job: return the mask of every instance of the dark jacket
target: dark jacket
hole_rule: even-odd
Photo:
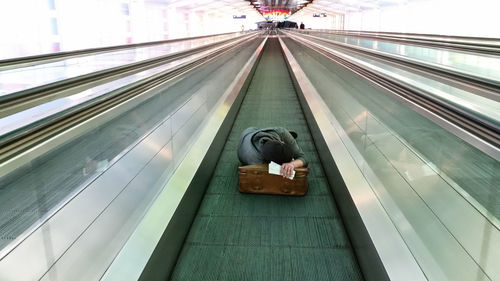
[[[279,140],[289,145],[293,152],[293,159],[300,160],[304,163],[304,166],[309,165],[302,150],[298,145],[294,137],[290,133],[288,129],[281,127],[274,127],[261,129],[254,127],[250,127],[243,131],[240,137],[238,148],[238,157],[241,163],[245,165],[267,163],[262,155],[262,144],[268,140]]]

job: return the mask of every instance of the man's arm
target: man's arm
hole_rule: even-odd
[[[304,153],[300,147],[298,145],[295,139],[288,131],[288,129],[284,128],[279,128],[281,129],[279,133],[283,141],[289,145],[293,152],[293,158],[296,160],[301,160],[301,165],[295,168],[306,166],[308,165],[307,160]]]

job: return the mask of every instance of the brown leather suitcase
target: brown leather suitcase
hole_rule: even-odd
[[[282,195],[292,195],[299,196],[307,194],[308,186],[307,176],[309,169],[307,168],[299,168],[295,169],[295,176],[293,180],[288,179],[281,176],[268,173],[268,164],[259,164],[255,165],[240,166],[238,169],[239,173],[239,191],[243,193],[275,194]]]

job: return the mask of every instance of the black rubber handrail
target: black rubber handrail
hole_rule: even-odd
[[[320,37],[302,34],[313,39],[353,52],[379,60],[382,59],[385,63],[387,61],[415,69],[418,69],[424,72],[429,73],[443,77],[446,77],[453,80],[468,84],[468,86],[473,86],[488,93],[482,96],[488,96],[493,100],[500,100],[500,81],[472,75],[458,71],[456,71],[449,69],[445,69],[435,66],[433,66],[429,63],[423,62],[417,63],[417,62],[401,58],[395,55],[384,53],[380,51],[372,50],[363,47],[355,46]]]
[[[115,77],[115,79],[122,75],[135,73],[164,64],[171,61],[186,57],[201,51],[225,44],[232,41],[242,39],[240,37],[236,37],[179,52],[132,63],[98,71],[66,79],[36,87],[6,95],[0,97],[0,118],[31,107],[59,98],[72,94],[67,90],[77,88],[82,91],[91,87],[95,87],[95,83],[100,81],[104,83]],[[250,33],[241,37],[253,36]],[[68,94],[60,94],[64,91]]]
[[[374,39],[384,41],[400,43],[436,48],[456,50],[464,52],[477,53],[498,56],[500,55],[500,39],[488,38],[461,37],[415,34],[393,33],[363,32],[358,32],[315,30],[311,30],[312,33],[321,33],[332,34],[349,37]],[[470,42],[470,40],[475,40],[484,41],[484,43],[474,42]],[[495,42],[499,44],[491,44],[487,42]],[[305,33],[309,31],[300,31],[300,33]],[[426,37],[436,38],[437,39],[424,38]]]
[[[378,34],[393,35],[409,37],[425,37],[446,38],[452,40],[472,40],[491,41],[495,41],[500,42],[500,38],[484,37],[465,36],[451,35],[432,34],[424,33],[412,33],[394,32],[372,31],[349,30],[331,30],[334,31],[344,32],[351,33],[359,33]]]
[[[314,46],[298,41],[299,42],[337,63],[347,69],[403,98],[427,110],[432,113],[465,130],[500,150],[500,131],[475,115],[469,113],[448,103],[433,97],[417,89],[397,81],[379,73],[375,72],[343,58]],[[292,37],[293,40],[297,40]]]
[[[52,53],[22,57],[13,58],[0,60],[0,70],[3,70],[15,68],[19,66],[34,65],[75,57],[95,54],[120,50],[131,49],[137,48],[171,43],[175,42],[191,40],[211,37],[215,37],[234,33],[235,34],[239,32],[230,32],[226,33],[200,36],[183,38],[155,41],[113,46],[86,49],[71,51]]]
[[[231,45],[216,50],[195,61],[184,64],[133,83],[113,91],[103,96],[100,96],[70,108],[55,117],[49,117],[38,122],[27,130],[21,128],[14,132],[8,135],[1,136],[0,141],[0,163],[18,155],[42,142],[47,140],[58,134],[118,105],[125,102],[138,95],[169,80],[174,78],[220,56],[228,51],[238,47],[256,37],[248,36],[244,40],[240,40]]]

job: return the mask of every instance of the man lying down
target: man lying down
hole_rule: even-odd
[[[284,177],[288,177],[292,176],[294,169],[308,166],[304,153],[298,145],[296,141],[297,133],[282,127],[274,127],[261,129],[254,127],[249,127],[243,131],[240,137],[238,147],[238,158],[243,165],[261,164],[268,163],[272,161],[281,165],[281,173]]]

